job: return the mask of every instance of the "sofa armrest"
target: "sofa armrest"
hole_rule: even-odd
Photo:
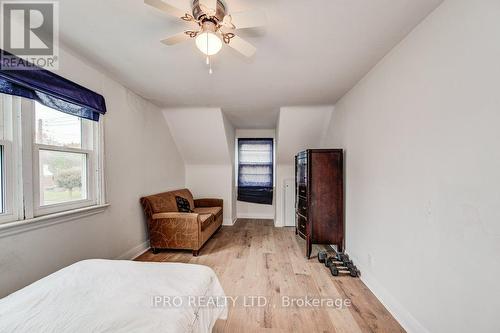
[[[150,241],[151,247],[156,248],[196,249],[199,249],[201,238],[201,221],[200,214],[192,213],[168,212],[166,213],[159,213],[153,214],[148,222]]]
[[[223,208],[223,201],[222,199],[206,198],[204,199],[198,199],[194,200],[194,203],[196,208],[203,207],[219,207]]]

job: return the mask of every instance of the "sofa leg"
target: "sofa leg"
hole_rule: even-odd
[[[151,248],[152,253],[154,254],[158,254],[159,252],[160,251],[156,248]]]
[[[199,250],[193,250],[193,252],[192,252],[194,257],[197,257],[199,254]]]

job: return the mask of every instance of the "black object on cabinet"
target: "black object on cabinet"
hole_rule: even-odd
[[[310,257],[312,249],[312,244],[327,244],[336,245],[339,252],[343,252],[344,244],[344,196],[343,149],[314,149],[301,152],[295,157],[296,185],[296,233],[306,240],[306,258]]]

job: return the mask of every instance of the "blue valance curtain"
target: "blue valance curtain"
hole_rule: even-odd
[[[273,201],[273,188],[274,177],[273,173],[274,167],[273,139],[262,139],[238,139],[238,200],[246,202],[262,204],[272,205]]]
[[[95,121],[99,121],[99,116],[106,113],[106,107],[104,97],[88,89],[51,72],[37,67],[5,51],[0,50],[0,59],[2,66],[0,70],[0,93],[22,97],[35,100],[44,105],[63,112],[83,118]]]

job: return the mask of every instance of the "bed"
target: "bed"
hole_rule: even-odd
[[[0,332],[211,332],[216,320],[227,318],[227,308],[222,301],[225,297],[224,292],[214,271],[206,266],[175,263],[154,263],[108,260],[86,260],[74,264],[52,274],[0,300]]]

